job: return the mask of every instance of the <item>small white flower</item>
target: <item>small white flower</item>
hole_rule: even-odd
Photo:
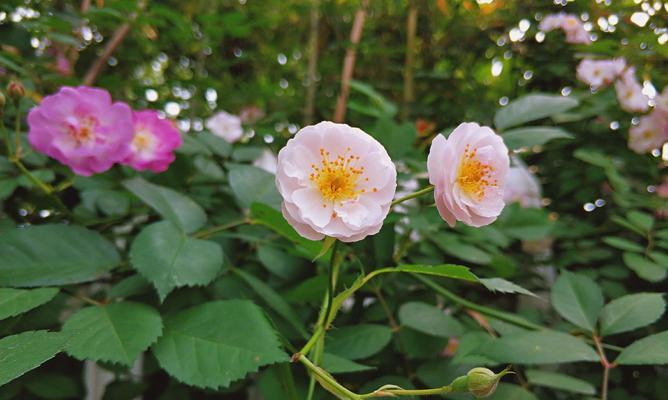
[[[214,135],[218,136],[230,143],[237,142],[242,137],[244,133],[240,117],[228,113],[224,111],[220,111],[211,117],[206,122],[206,128],[211,131]]]

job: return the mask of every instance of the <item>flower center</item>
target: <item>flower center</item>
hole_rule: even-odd
[[[360,157],[348,154],[351,150],[349,147],[344,155],[338,155],[334,158],[330,160],[330,153],[323,148],[320,149],[321,160],[320,165],[311,164],[312,172],[309,176],[309,180],[314,183],[325,201],[332,202],[350,200],[355,199],[367,190],[357,188],[359,179],[364,172],[364,167],[356,167]],[[368,181],[368,177],[364,180]],[[325,203],[322,207],[326,207]]]
[[[634,95],[634,91],[630,89],[628,90],[627,90],[624,97],[626,98],[624,99],[630,100]]]
[[[140,152],[140,153],[149,151],[152,149],[154,142],[154,138],[152,134],[148,131],[140,127],[136,132],[133,138],[131,145],[134,152]]]
[[[82,118],[79,122],[78,126],[69,126],[69,134],[75,141],[78,147],[88,143],[95,139],[95,129],[98,124],[98,122],[95,118],[88,116]]]
[[[497,180],[492,178],[492,173],[495,169],[491,166],[480,162],[476,156],[477,149],[470,150],[470,146],[467,144],[457,172],[457,182],[460,188],[469,196],[480,200],[484,197],[485,191],[490,186],[497,186]]]
[[[651,129],[647,129],[642,132],[642,137],[647,140],[651,139],[654,137],[654,133]]]
[[[577,19],[573,17],[570,17],[566,19],[566,23],[567,27],[572,28],[573,28],[577,25],[578,21]]]

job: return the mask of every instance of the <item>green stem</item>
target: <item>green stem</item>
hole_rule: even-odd
[[[20,100],[16,98],[15,103],[15,126],[14,130],[15,140],[15,155],[18,160],[22,155],[20,139],[21,114],[19,113]]]
[[[244,219],[212,227],[212,228],[202,230],[193,234],[193,238],[201,238],[199,239],[207,238],[219,232],[241,225],[246,224],[251,222],[246,218]]]
[[[356,400],[360,399],[361,397],[355,393],[350,391],[335,380],[331,375],[321,368],[313,364],[305,355],[301,354],[299,357],[298,361],[305,365],[308,370],[317,377],[319,382],[328,390],[332,392],[338,396],[342,395],[346,396],[345,399]]]
[[[332,308],[333,298],[336,287],[339,266],[340,264],[337,260],[338,240],[336,240],[332,247],[332,253],[330,257],[330,262],[328,272],[328,280],[327,305],[324,320],[324,328],[326,331],[328,324],[329,318]]]
[[[431,192],[435,190],[433,185],[429,185],[429,186],[405,196],[397,199],[392,202],[391,205],[392,207],[396,205],[406,201],[423,195]]]

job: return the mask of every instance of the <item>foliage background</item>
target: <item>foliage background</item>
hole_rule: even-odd
[[[581,105],[536,124],[562,128],[573,137],[549,142],[520,142],[518,154],[532,167],[543,185],[544,208],[528,210],[511,205],[497,223],[484,229],[446,228],[427,199],[406,206],[406,214],[392,213],[381,234],[349,247],[342,269],[342,285],[350,284],[358,272],[404,263],[468,265],[479,277],[503,277],[537,294],[540,298],[491,292],[480,286],[439,279],[438,284],[471,302],[511,313],[528,322],[578,336],[588,335],[558,304],[555,282],[562,268],[593,279],[607,301],[633,293],[664,293],[668,263],[668,234],[663,201],[653,193],[665,174],[663,156],[637,155],[626,148],[626,140],[633,116],[619,110],[611,88],[592,95],[575,77],[575,66],[584,53],[625,57],[659,91],[668,83],[667,10],[663,2],[599,1],[429,1],[371,0],[357,57],[346,121],[379,137],[399,166],[401,185],[416,176],[425,185],[425,157],[431,133],[447,131],[464,120],[493,126],[495,113],[510,101],[529,93],[571,94]],[[318,58],[313,122],[331,118],[339,89],[342,63],[358,1],[148,1],[95,83],[133,106],[164,110],[189,138],[169,172],[144,178],[187,196],[207,212],[208,228],[238,222],[254,202],[277,205],[272,176],[249,166],[265,147],[276,152],[305,122],[310,14],[318,6],[320,16],[317,28]],[[283,342],[300,343],[300,330],[310,330],[326,287],[326,261],[311,263],[302,248],[263,225],[242,225],[204,236],[225,253],[223,265],[206,287],[179,287],[161,302],[153,288],[134,271],[131,246],[140,231],[161,218],[134,195],[126,180],[136,174],[119,168],[93,178],[73,178],[66,168],[30,152],[24,161],[42,179],[61,189],[57,194],[84,224],[114,242],[121,255],[112,272],[93,282],[64,285],[54,298],[29,312],[2,320],[2,336],[38,329],[56,330],[91,297],[95,302],[146,304],[164,320],[191,306],[219,299],[250,299],[266,313]],[[517,350],[490,359],[478,351],[476,338],[488,331],[510,338],[521,333],[520,327],[475,312],[408,276],[391,275],[361,290],[336,321],[331,347],[333,354],[358,364],[345,364],[337,378],[352,388],[370,390],[384,382],[419,387],[441,386],[472,365],[514,363],[519,376],[504,383],[496,399],[560,399],[598,396],[601,369],[596,362],[532,362]],[[0,4],[0,80],[19,79],[28,90],[17,109],[8,103],[4,117],[8,126],[43,97],[63,85],[78,85],[114,33],[142,5],[132,0],[95,1],[84,14],[78,1],[9,1]],[[145,398],[286,398],[292,389],[303,399],[309,380],[302,366],[276,363],[218,390],[196,388],[170,376],[154,357],[155,348],[145,353],[142,366],[130,373],[125,365],[100,362],[115,375],[105,399],[128,398],[141,392]],[[84,394],[82,362],[101,347],[59,354],[39,368],[0,388],[1,398],[77,398]],[[4,157],[0,161],[0,198],[3,202],[0,236],[21,226],[63,222],[63,216]],[[647,351],[659,358],[611,370],[609,399],[659,399],[667,392],[665,341]],[[204,120],[218,109],[236,113],[251,105],[265,112],[240,144],[205,139]],[[590,47],[567,45],[559,33],[548,33],[542,42],[536,41],[538,17],[564,10],[578,14],[591,24],[597,39]],[[619,348],[668,327],[665,317],[650,325],[605,339]],[[429,313],[416,321],[410,318],[410,305],[418,302],[447,311],[443,321]],[[406,103],[404,90],[407,52],[414,55],[414,98]],[[406,48],[406,20],[409,7],[418,10],[415,47]],[[530,374],[537,369],[581,378],[579,385]],[[659,5],[646,27],[629,22],[632,14]],[[59,51],[71,61],[72,75],[63,77],[53,66]],[[657,299],[640,312],[661,317],[665,303]],[[419,136],[414,125],[418,118],[434,124],[434,129]],[[384,345],[366,355],[364,339]],[[460,360],[466,349],[477,357]],[[455,357],[453,336],[460,340]]]

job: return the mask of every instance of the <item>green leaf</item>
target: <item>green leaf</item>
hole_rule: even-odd
[[[510,150],[526,147],[532,147],[538,145],[543,145],[552,140],[562,138],[571,138],[574,136],[562,128],[545,126],[537,126],[533,127],[527,127],[512,129],[504,132],[502,135],[503,141]]]
[[[471,273],[469,268],[460,265],[450,264],[433,265],[411,264],[404,264],[396,267],[396,270],[400,272],[406,272],[430,275],[464,280],[474,282],[478,282],[478,277]]]
[[[282,236],[295,243],[299,244],[307,252],[307,258],[312,259],[320,252],[322,245],[319,241],[311,241],[300,236],[285,219],[279,211],[267,205],[258,203],[254,203],[251,207],[251,216],[254,223],[263,225],[273,230]]]
[[[157,212],[164,218],[172,222],[178,227],[189,233],[193,232],[200,228],[205,224],[207,219],[206,214],[199,205],[189,198],[171,189],[153,184],[140,177],[137,177],[132,179],[123,181],[123,185],[129,190]]]
[[[81,390],[75,377],[59,373],[36,371],[28,376],[25,382],[25,386],[28,391],[42,399],[62,399],[83,398]]]
[[[20,287],[63,285],[85,282],[95,279],[105,272],[118,265],[120,258],[114,246],[101,235],[78,226],[58,224],[50,224],[13,229],[0,236],[0,285]]]
[[[510,293],[517,293],[537,297],[534,293],[512,282],[506,280],[502,278],[486,278],[478,280],[488,289],[493,292]]]
[[[190,385],[215,389],[229,386],[231,382],[242,378],[262,366],[288,360],[287,355],[282,351],[276,334],[260,308],[249,301],[241,300],[230,300],[205,303],[182,311],[166,319],[164,334],[153,347],[153,352],[162,368],[178,380]]]
[[[29,331],[0,339],[0,377],[0,386],[17,378],[54,357],[57,353],[61,351],[67,341],[67,336],[61,333],[42,331]]]
[[[203,143],[205,147],[211,150],[216,154],[222,157],[229,157],[233,150],[233,146],[229,143],[223,139],[210,133],[204,132],[195,135],[196,139],[201,143]]]
[[[0,320],[24,313],[49,301],[60,291],[56,288],[43,288],[30,290],[6,288],[0,288]]]
[[[644,247],[634,242],[622,238],[611,236],[603,237],[602,241],[610,246],[621,250],[641,253],[645,251]]]
[[[528,380],[531,385],[541,386],[586,395],[596,395],[596,388],[588,382],[586,381],[563,374],[549,371],[535,370],[536,369],[524,371]]]
[[[191,238],[167,221],[161,221],[148,226],[141,231],[132,244],[130,252],[130,262],[137,271],[154,285],[162,301],[174,288],[186,286],[205,285],[211,282],[217,275],[223,265],[223,250],[216,242]]]
[[[648,336],[633,343],[622,351],[615,361],[616,364],[623,365],[652,365],[650,364],[661,365],[668,364],[668,331],[663,332]]]
[[[250,274],[243,271],[243,270],[236,268],[232,270],[239,276],[265,301],[267,305],[280,315],[296,329],[296,330],[303,338],[308,339],[309,335],[301,323],[301,319],[287,302],[273,289],[261,280]]]
[[[654,218],[649,214],[640,211],[632,210],[627,213],[627,219],[634,225],[646,233],[652,230],[654,223]]]
[[[579,102],[573,98],[556,95],[538,94],[530,94],[521,97],[511,102],[506,106],[497,111],[494,118],[494,123],[497,129],[504,129],[564,112],[577,106]]]
[[[662,294],[654,293],[637,293],[624,296],[612,301],[603,308],[600,317],[600,331],[603,336],[625,332],[639,328],[650,324],[658,320],[665,311],[666,303]]]
[[[668,274],[668,269],[662,267],[644,257],[644,255],[635,253],[625,252],[623,255],[623,262],[641,278],[650,282],[659,282],[664,280]]]
[[[278,210],[280,209],[281,199],[276,188],[275,180],[275,176],[257,167],[246,165],[235,165],[229,169],[229,180],[230,186],[240,205],[245,208],[250,208],[253,203],[260,203],[267,204]]]
[[[326,348],[329,353],[351,360],[363,359],[371,356],[379,352],[388,344],[392,337],[392,332],[390,328],[382,325],[368,324],[358,324],[337,329],[330,331],[326,338]]]
[[[85,307],[77,312],[68,319],[63,326],[63,332],[71,334],[71,338],[66,345],[65,349],[68,354],[78,359],[111,362],[131,366],[139,355],[158,339],[162,331],[162,323],[161,318],[157,311],[147,305],[131,302],[122,302],[101,306]]]
[[[498,225],[504,233],[513,238],[523,240],[539,240],[548,236],[554,224],[549,218],[549,214],[546,210],[535,208],[521,208],[517,203],[506,207],[501,217]]]
[[[446,314],[440,309],[432,305],[420,302],[408,302],[401,306],[398,314],[400,322],[404,325],[416,330],[430,335],[449,338],[450,337],[460,336],[464,331],[463,326],[454,318]]]
[[[344,373],[359,372],[371,370],[375,369],[373,367],[357,363],[353,361],[325,352],[323,355],[321,363],[321,367],[331,374]]]
[[[599,361],[599,357],[595,351],[582,340],[561,332],[545,330],[508,335],[491,341],[482,348],[481,353],[501,363],[536,364],[551,364],[584,361],[594,362]]]
[[[561,316],[572,323],[591,332],[595,329],[597,319],[604,303],[603,295],[600,287],[590,278],[586,276],[572,273],[564,270],[557,280],[552,289],[551,296],[552,302],[554,307]]]

